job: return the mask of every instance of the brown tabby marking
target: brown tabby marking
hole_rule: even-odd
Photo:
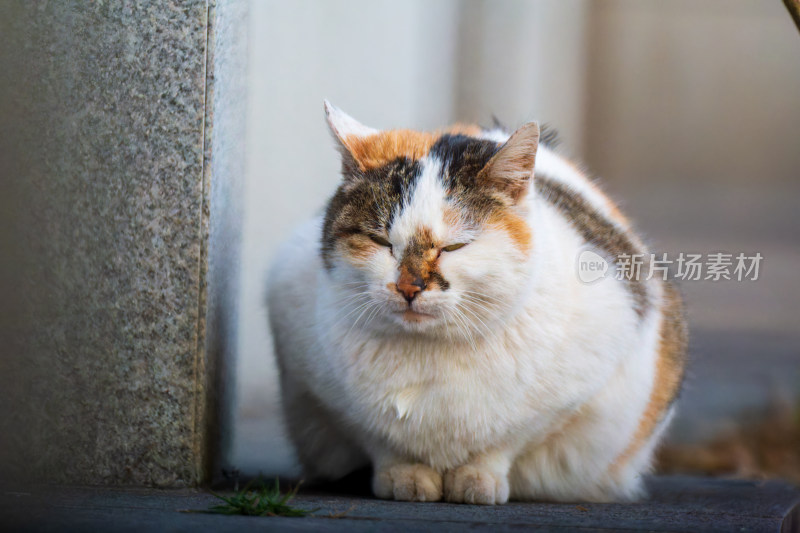
[[[354,259],[358,263],[366,262],[372,255],[378,247],[370,238],[362,234],[352,234],[342,239],[343,245],[346,250],[345,256]]]
[[[681,297],[676,288],[670,283],[664,283],[663,320],[660,333],[660,345],[651,395],[631,443],[611,467],[612,472],[617,471],[639,451],[662,420],[678,394],[683,377],[688,343],[687,325],[683,316],[683,305]]]
[[[534,185],[541,196],[565,215],[570,224],[578,231],[586,242],[594,245],[608,254],[615,262],[626,256],[631,257],[641,252],[636,244],[625,231],[617,227],[594,208],[577,193],[567,186],[549,178],[543,175],[538,175],[534,180]],[[632,293],[637,314],[642,318],[651,304],[645,283],[638,276],[625,276],[624,280]]]
[[[378,168],[362,171],[345,164],[345,171],[355,170],[354,173],[344,175],[345,179],[329,203],[325,216],[321,246],[321,254],[325,268],[330,270],[335,249],[339,248],[339,240],[355,234],[376,235],[383,235],[390,227],[393,211],[412,191],[420,170],[419,162],[398,158]],[[342,159],[355,165],[355,160],[348,155]]]

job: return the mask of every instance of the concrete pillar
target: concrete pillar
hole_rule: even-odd
[[[225,356],[235,323],[228,296],[237,278],[238,236],[238,177],[241,173],[243,24],[244,2],[201,0],[158,2],[111,0],[103,2],[3,2],[0,6],[0,224],[0,275],[2,282],[0,313],[0,480],[39,480],[74,483],[185,486],[206,480],[221,446],[219,417]]]

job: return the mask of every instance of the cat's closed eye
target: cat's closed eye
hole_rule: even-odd
[[[451,252],[459,249],[465,246],[468,243],[455,243],[457,244],[453,244],[443,247],[442,250],[446,252]]]
[[[382,237],[375,235],[369,235],[370,239],[377,244],[378,244],[385,247],[392,248],[392,244],[386,239]]]

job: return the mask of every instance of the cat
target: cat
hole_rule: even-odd
[[[558,154],[536,123],[527,123],[514,132],[461,125],[434,133],[400,130],[381,131],[365,126],[325,101],[326,116],[342,157],[342,181],[323,214],[306,223],[279,249],[268,281],[268,308],[279,368],[285,421],[298,458],[308,479],[336,479],[367,465],[373,466],[372,489],[377,498],[501,505],[510,499],[582,502],[631,501],[644,495],[643,475],[649,471],[654,449],[670,420],[683,375],[687,334],[681,298],[672,283],[658,278],[608,275],[592,284],[580,281],[575,259],[587,249],[616,266],[620,257],[646,252],[619,209],[573,163]]]

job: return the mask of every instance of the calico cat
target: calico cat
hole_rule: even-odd
[[[270,276],[268,306],[280,371],[285,420],[298,457],[310,479],[337,478],[371,463],[374,495],[385,499],[499,504],[510,500],[591,501],[631,500],[643,495],[642,475],[649,470],[654,449],[670,419],[683,374],[687,336],[680,296],[670,283],[656,277],[611,276],[619,258],[646,251],[619,210],[577,167],[541,140],[537,123],[527,123],[512,133],[462,125],[435,133],[400,130],[379,131],[365,126],[326,102],[326,115],[342,156],[342,181],[323,214],[303,226],[279,251]],[[594,283],[581,282],[575,263],[583,250],[591,250],[612,264],[612,272]]]

